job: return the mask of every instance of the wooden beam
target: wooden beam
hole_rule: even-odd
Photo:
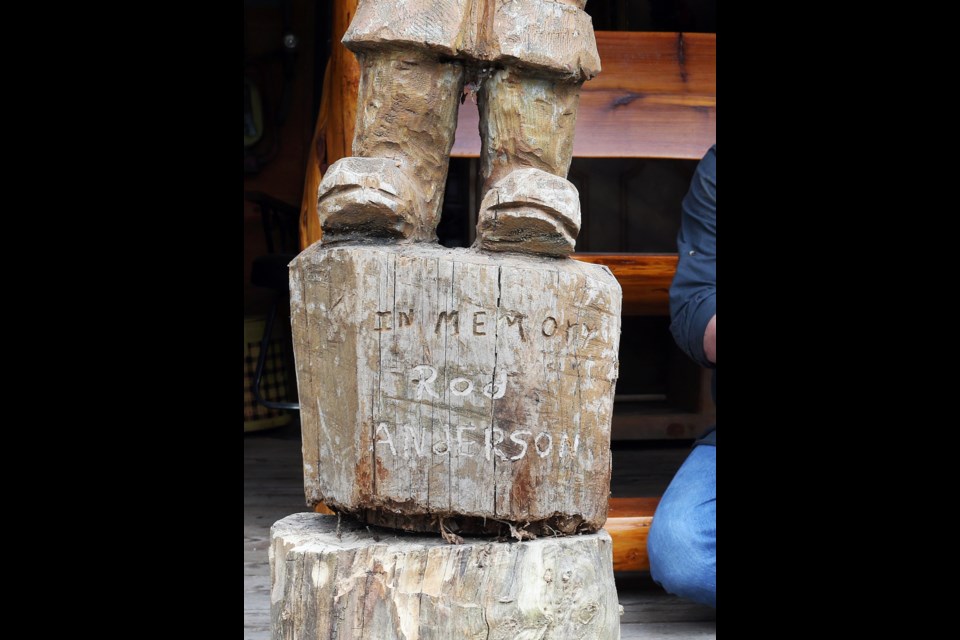
[[[573,152],[575,157],[627,157],[699,159],[716,140],[716,35],[668,33],[599,31],[595,35],[603,69],[599,76],[583,85],[577,121]],[[451,155],[455,157],[477,157],[480,150],[477,107],[468,101],[461,105],[455,143]]]
[[[584,253],[571,256],[581,261],[606,265],[613,273],[623,289],[623,315],[669,315],[669,288],[675,273],[678,257],[674,254],[604,254]]]

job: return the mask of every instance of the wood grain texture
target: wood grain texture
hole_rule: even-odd
[[[615,572],[630,571],[648,571],[650,567],[646,544],[653,517],[620,517],[618,518],[609,518],[604,527],[613,540],[613,567]]]
[[[592,253],[588,254],[574,254],[572,257],[583,262],[608,266],[623,289],[623,313],[630,315],[669,315],[669,289],[675,274],[678,257],[674,254],[609,254]]]
[[[269,555],[271,571],[271,618],[274,639],[315,638],[398,640],[514,640],[518,638],[615,640],[620,638],[619,622],[620,612],[612,569],[610,537],[605,533],[542,539],[512,544],[481,540],[451,546],[438,537],[398,535],[394,531],[367,527],[347,518],[339,525],[335,516],[304,513],[289,516],[272,525]]]
[[[596,33],[597,46],[603,65],[602,73],[584,84],[581,91],[573,153],[577,157],[623,157],[700,159],[709,147],[716,142],[716,35],[637,32],[600,32]],[[478,110],[472,104],[466,103],[460,107],[456,139],[451,155],[455,157],[478,157],[481,153]]]
[[[632,498],[611,498],[609,502],[608,518],[604,528],[610,535],[613,542],[613,563],[614,571],[649,571],[649,561],[646,544],[654,514],[660,498],[630,497]]]
[[[617,367],[620,327],[620,287],[607,269],[578,262],[421,245],[323,247],[315,244],[291,263],[291,305],[298,372],[311,371],[298,377],[301,405],[307,503],[322,502],[339,511],[354,513],[368,522],[401,528],[437,531],[442,524],[452,531],[504,532],[508,521],[534,533],[592,531],[603,525],[610,472],[609,429]]]
[[[376,0],[360,1],[355,19],[344,37],[344,43],[354,52],[382,50],[419,50],[484,65],[511,66],[536,75],[578,81],[595,76],[599,71],[600,65],[590,17],[577,4],[544,0],[406,0],[401,6]]]
[[[479,94],[480,134],[482,138],[481,165],[482,184],[481,199],[492,186],[510,172],[520,168],[532,167],[565,178],[570,166],[574,142],[574,127],[577,117],[580,83],[567,83],[529,77],[512,69],[496,70],[491,76],[483,81]]]
[[[360,52],[361,69],[360,94],[352,156],[333,164],[319,186],[318,213],[324,233],[330,242],[385,235],[411,240],[435,240],[456,120],[458,101],[463,86],[464,72],[462,65],[454,62],[438,62],[435,56],[418,51],[385,50]]]
[[[645,517],[652,517],[660,501],[660,497],[611,497],[609,501],[608,518]]]

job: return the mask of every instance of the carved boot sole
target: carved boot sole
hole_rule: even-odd
[[[420,213],[414,210],[415,193],[398,162],[390,159],[349,157],[334,162],[323,179],[318,189],[318,214],[326,243],[367,238],[380,238],[400,240],[418,239]]]
[[[513,171],[494,185],[484,196],[479,212],[478,233],[480,248],[490,251],[513,251],[565,257],[573,252],[581,221],[579,195],[575,187],[565,179],[538,169],[528,168]]]

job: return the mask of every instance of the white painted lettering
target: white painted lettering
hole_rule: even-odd
[[[411,373],[419,375],[419,377],[410,379],[413,382],[417,382],[418,384],[415,395],[417,400],[422,400],[425,392],[432,397],[437,398],[439,397],[433,387],[433,384],[437,376],[437,370],[431,366],[425,365],[419,365],[412,369]]]
[[[546,457],[550,452],[552,450],[553,440],[552,436],[546,432],[541,432],[536,436],[534,444],[540,458]],[[547,440],[547,444],[545,450],[541,446],[541,439],[545,437]]]
[[[506,380],[506,372],[501,371],[496,380],[495,383],[493,381],[484,386],[482,393],[487,397],[493,399],[499,399],[505,396]]]
[[[454,396],[461,397],[469,395],[474,390],[474,384],[469,380],[465,378],[456,378],[451,381],[449,387],[451,392]]]
[[[486,452],[487,461],[492,459],[491,451],[503,460],[508,460],[508,458],[504,452],[498,448],[499,444],[503,443],[505,435],[502,429],[494,426],[488,434]],[[490,436],[492,432],[492,438]]]
[[[443,425],[444,435],[444,439],[434,443],[432,449],[435,454],[440,455],[449,453],[451,446],[451,434],[449,425]]]
[[[409,459],[408,451],[411,440],[417,457],[422,457],[425,455],[424,446],[426,438],[424,432],[410,425],[403,425],[404,433],[404,457]],[[418,430],[419,432],[419,443],[417,439]]]
[[[385,444],[389,445],[390,449],[394,456],[396,456],[396,451],[387,423],[382,422],[378,424],[375,434],[376,437],[382,431],[387,438],[384,440],[377,440],[374,444]]]
[[[522,459],[525,455],[527,451],[528,445],[527,441],[523,439],[518,439],[522,435],[532,435],[532,432],[527,430],[520,430],[511,434],[510,439],[513,442],[519,444],[522,448],[519,454],[510,458],[510,460],[516,461]]]
[[[463,433],[465,431],[472,431],[477,429],[473,426],[459,426],[457,429],[458,455],[462,455],[472,457],[474,454],[469,451],[470,446],[474,444],[471,440],[464,440]],[[465,445],[467,449],[463,449]]]

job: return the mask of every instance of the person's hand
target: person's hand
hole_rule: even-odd
[[[704,351],[707,358],[712,363],[716,364],[716,314],[714,314],[708,323],[704,335]]]

